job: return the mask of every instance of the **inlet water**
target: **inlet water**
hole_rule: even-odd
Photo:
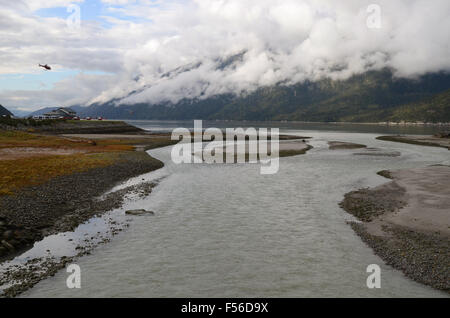
[[[93,253],[78,260],[77,264],[81,267],[82,289],[68,289],[66,285],[67,273],[62,270],[55,276],[41,282],[22,296],[28,297],[411,297],[447,296],[442,293],[408,279],[400,272],[386,265],[355,234],[346,221],[355,219],[337,206],[345,193],[363,187],[372,187],[389,181],[375,173],[384,169],[409,168],[441,163],[449,163],[449,152],[444,149],[378,141],[375,134],[353,132],[285,129],[280,132],[312,137],[313,149],[304,155],[280,159],[280,173],[262,176],[258,165],[250,164],[210,165],[205,164],[175,165],[170,161],[170,147],[149,151],[151,155],[163,161],[166,166],[161,170],[130,180],[127,184],[164,177],[151,195],[144,199],[128,202],[122,209],[142,208],[155,211],[156,216],[134,217],[128,229],[113,239],[111,243],[98,247]],[[354,150],[328,151],[327,141],[343,141],[354,142],[401,153],[399,157],[354,156]],[[366,268],[370,264],[381,265],[381,289],[368,289]],[[143,122],[142,127],[155,125]]]

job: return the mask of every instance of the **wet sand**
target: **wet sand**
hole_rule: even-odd
[[[422,231],[435,232],[450,237],[450,166],[431,166],[429,167],[415,169],[394,171],[391,174],[398,186],[405,189],[407,205],[397,213],[385,216],[385,222],[408,227]]]
[[[450,150],[450,138],[446,138],[434,136],[422,135],[409,135],[407,136],[381,136],[376,139],[380,140],[398,142],[428,146],[441,147],[446,148]]]
[[[391,171],[380,173],[394,180],[373,189],[363,189],[347,193],[341,203],[341,207],[359,219],[362,223],[352,222],[352,227],[361,237],[386,263],[402,271],[409,277],[417,281],[450,293],[450,166],[439,165],[414,169]]]
[[[330,141],[329,143],[328,141],[329,148],[330,150],[349,149],[353,149],[366,148],[366,145],[352,143],[348,142],[334,141]]]
[[[256,161],[267,158],[262,158],[266,154],[258,154],[258,145],[255,141],[254,146],[254,150],[247,141],[242,152],[238,145],[234,145],[218,146],[214,148],[216,152],[220,150],[223,154],[225,163],[226,156],[228,155],[232,156],[234,153],[234,162],[237,162],[237,156],[241,155],[246,162],[250,161],[251,157],[258,158],[258,160]],[[305,153],[314,147],[308,144],[306,140],[299,140],[298,141],[296,137],[295,140],[279,140],[279,157],[287,157],[306,154]],[[271,150],[271,145],[270,140],[267,145],[267,151],[268,157],[272,157]],[[199,157],[202,157],[203,152],[196,152],[192,154]]]
[[[280,140],[279,143],[279,149],[280,155],[284,152],[303,152],[309,149],[309,145],[306,141],[298,140],[286,141]],[[245,153],[249,155],[251,148],[249,144],[249,143],[245,143]],[[233,151],[232,147],[228,147],[226,145],[223,149],[224,153],[231,152]],[[268,152],[272,151],[271,150],[271,144],[272,143],[268,142],[267,147]]]

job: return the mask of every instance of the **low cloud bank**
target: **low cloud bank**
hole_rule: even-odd
[[[105,8],[111,15],[103,18],[108,27],[97,21],[82,21],[81,30],[69,32],[64,18],[38,18],[34,13],[36,9],[50,6],[49,1],[35,0],[6,5],[0,12],[0,74],[34,72],[36,62],[49,62],[61,69],[78,69],[82,71],[103,71],[114,75],[80,75],[64,80],[47,91],[0,91],[0,103],[35,107],[44,103],[64,105],[102,103],[118,97],[122,103],[157,103],[169,101],[175,103],[183,98],[206,98],[217,94],[250,92],[258,87],[280,83],[290,84],[327,77],[341,79],[373,69],[392,68],[396,76],[414,78],[427,72],[450,71],[450,2],[446,0],[420,0],[378,1],[374,8],[371,1],[293,0],[193,0],[189,1],[103,0]],[[236,59],[224,66],[223,59],[238,55]],[[132,90],[138,92],[127,97]],[[61,5],[70,2],[61,0]]]

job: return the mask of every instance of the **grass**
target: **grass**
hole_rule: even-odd
[[[116,139],[93,141],[88,139],[76,138],[68,138],[53,136],[38,135],[20,131],[0,131],[0,148],[8,148],[25,147],[42,148],[73,149],[80,150],[91,153],[96,152],[132,151],[134,149],[133,145],[133,140],[114,140]]]
[[[76,150],[78,152],[70,155],[58,155],[46,154],[25,158],[0,160],[0,196],[13,194],[24,187],[41,184],[55,177],[71,174],[88,170],[94,168],[103,167],[111,165],[120,160],[120,154],[126,152],[133,152],[136,145],[143,145],[146,149],[150,149],[173,144],[169,137],[125,139],[109,139],[93,140],[78,138],[67,138],[55,136],[47,136],[18,131],[4,131],[0,130],[0,149],[29,147],[30,148],[43,148]]]
[[[51,119],[43,120],[35,120],[31,118],[23,119],[12,118],[8,116],[4,117],[0,116],[0,125],[2,125],[14,127],[22,126],[29,127],[35,127],[51,125],[58,122],[63,122],[66,120],[49,120]]]
[[[118,156],[112,153],[104,154],[77,154],[65,156],[47,156],[9,160],[4,160],[0,161],[0,195],[10,195],[24,187],[43,183],[55,177],[72,174],[72,173],[85,171],[94,168],[110,165],[114,163]]]
[[[105,123],[112,124],[116,123],[119,125],[124,123],[120,121],[111,121],[105,120],[99,121],[95,120],[89,121],[80,120],[62,119],[50,119],[36,120],[32,118],[12,118],[8,116],[4,117],[0,115],[0,125],[12,127],[29,127],[30,129],[37,128],[43,126],[49,126],[62,123],[66,123],[82,125],[88,125],[92,123],[100,124]]]

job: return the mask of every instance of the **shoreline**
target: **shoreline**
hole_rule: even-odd
[[[121,154],[118,162],[109,166],[90,169],[86,171],[54,178],[43,184],[24,188],[17,193],[0,199],[0,220],[2,224],[0,231],[2,235],[2,246],[0,246],[0,262],[29,249],[36,242],[49,235],[72,230],[77,226],[96,215],[118,207],[122,201],[120,197],[111,197],[107,200],[98,201],[96,199],[109,190],[115,185],[130,178],[162,168],[164,164],[143,152]]]
[[[204,121],[211,122],[232,122],[255,123],[293,123],[316,124],[343,124],[366,125],[391,126],[450,126],[450,122],[437,123],[431,122],[375,122],[334,122],[314,121],[282,120],[266,120],[268,121],[260,120],[244,120],[222,119],[204,119]],[[148,119],[141,120],[137,119],[116,119],[130,122],[137,121],[154,121]],[[181,119],[177,120],[175,119],[173,120],[162,120],[160,121],[177,122],[187,121],[191,121],[194,119]],[[155,120],[156,121],[160,120]]]
[[[392,180],[375,188],[358,190],[347,193],[340,205],[344,210],[357,218],[361,222],[348,222],[356,234],[387,264],[401,271],[408,277],[418,282],[450,294],[450,282],[449,278],[450,258],[450,199],[450,166],[437,165],[420,168],[392,171],[382,170],[378,174]]]
[[[411,144],[416,145],[445,148],[450,150],[450,138],[446,138],[433,136],[410,136],[380,136],[376,138],[378,140],[396,142]]]
[[[73,229],[59,232],[46,236],[40,241],[36,242],[34,246],[26,251],[19,251],[18,259],[8,260],[0,263],[0,297],[10,298],[18,296],[30,289],[43,280],[55,275],[58,271],[75,262],[81,257],[92,253],[94,249],[101,245],[109,243],[115,236],[129,227],[130,220],[113,213],[114,210],[121,207],[129,196],[138,197],[142,198],[148,196],[159,182],[159,179],[152,182],[147,182],[127,187],[117,191],[104,194],[102,198],[97,200],[95,204],[100,204],[100,208],[97,208],[94,215],[82,215],[88,219],[81,223]],[[47,248],[51,248],[48,244],[56,241],[64,246],[72,245],[72,252],[69,248],[63,255],[54,254]],[[101,231],[86,230],[91,223],[103,222],[106,228]],[[111,206],[110,200],[115,205],[113,210],[108,210]],[[72,221],[77,222],[83,220],[80,218]],[[43,246],[47,249],[45,254],[43,251]]]
[[[156,183],[133,186],[110,193],[109,191],[122,182],[162,168],[165,164],[146,153],[147,150],[172,145],[177,142],[170,139],[168,134],[149,133],[136,135],[123,133],[117,134],[106,133],[102,134],[80,133],[76,134],[64,134],[57,137],[73,141],[86,140],[97,145],[106,140],[123,141],[126,145],[133,144],[134,150],[119,153],[113,164],[102,167],[91,168],[85,171],[54,177],[41,184],[28,186],[11,195],[0,196],[0,264],[6,264],[16,257],[22,255],[33,248],[35,244],[51,236],[74,231],[79,226],[122,206],[127,195],[143,195],[148,197]],[[111,224],[111,237],[104,238],[96,244],[86,246],[78,245],[76,255],[57,258],[49,255],[31,259],[17,268],[7,268],[6,272],[0,272],[0,297],[16,297],[47,277],[51,276],[79,257],[90,253],[97,245],[109,242],[110,238],[122,230],[114,220]],[[303,154],[313,147],[301,142],[302,148],[280,152],[280,157]],[[299,137],[284,136],[282,139],[298,141]],[[18,279],[19,283],[8,284]],[[26,153],[32,158],[33,153]],[[95,237],[91,237],[91,241],[95,241]],[[47,153],[49,148],[43,148]]]
[[[121,208],[128,196],[135,196],[144,197],[149,195],[158,182],[147,182],[110,192],[115,186],[135,177],[163,168],[164,163],[148,154],[147,150],[173,145],[175,143],[161,134],[153,137],[148,136],[148,142],[134,145],[135,150],[121,153],[113,164],[103,167],[92,168],[82,172],[78,172],[53,178],[42,184],[26,187],[14,194],[0,197],[0,265],[8,263],[17,256],[22,255],[33,248],[35,244],[50,236],[74,231],[79,226],[97,217],[101,217],[115,209]],[[119,224],[109,217],[109,231],[99,236],[99,241],[95,242],[95,237],[99,232],[89,239],[85,240],[76,247],[76,254],[69,256],[56,257],[49,255],[33,258],[18,266],[13,265],[0,272],[0,297],[15,297],[29,289],[42,280],[51,276],[79,257],[89,254],[96,246],[109,242],[111,238],[123,230],[128,224]],[[135,138],[135,136],[119,135],[124,138]],[[98,134],[97,138],[105,138]]]
[[[73,155],[77,161],[85,159],[105,160],[79,170],[58,172],[49,177],[44,176],[40,182],[28,181],[29,176],[23,172],[25,182],[18,187],[14,188],[0,196],[0,263],[32,247],[34,243],[51,234],[71,230],[94,216],[117,207],[122,202],[119,197],[101,201],[97,199],[117,184],[137,176],[162,168],[165,164],[149,155],[144,151],[175,144],[168,135],[128,135],[120,134],[111,136],[97,135],[100,139],[95,139],[93,135],[80,135],[75,139],[70,139],[62,136],[49,138],[29,134],[25,136],[29,139],[39,156],[29,151],[23,152],[29,157],[20,160],[32,160],[40,162],[51,158],[50,166],[59,165]],[[63,149],[80,151],[80,153],[64,155],[55,155],[47,149]],[[20,149],[29,150],[29,147],[22,148],[14,148],[4,143],[1,149],[12,150]],[[5,165],[17,162],[14,156],[1,162]],[[28,174],[34,175],[36,167],[32,166]],[[6,141],[12,143],[17,141],[7,136]],[[39,148],[46,143],[50,143],[50,148]],[[17,174],[11,171],[13,180],[17,180]],[[20,169],[28,169],[24,166]],[[22,147],[24,142],[20,141]]]
[[[113,140],[120,139],[134,145],[134,150],[120,153],[120,158],[114,164],[54,178],[43,184],[27,187],[12,196],[0,197],[0,264],[14,256],[18,255],[31,248],[32,244],[41,240],[49,235],[72,231],[78,226],[95,217],[122,206],[125,196],[129,193],[137,193],[150,194],[155,184],[144,184],[108,193],[116,185],[131,178],[162,168],[165,164],[145,153],[146,150],[170,145],[176,142],[167,140],[167,134],[108,134],[63,134],[61,138],[77,139],[82,138],[99,143],[106,139]],[[410,205],[408,200],[411,196],[407,185],[403,184],[398,171],[382,170],[379,174],[394,181],[376,188],[354,191],[346,194],[340,206],[363,222],[349,222],[353,229],[367,245],[389,265],[402,271],[409,277],[419,282],[450,293],[445,269],[450,258],[448,224],[444,221],[439,224],[447,224],[447,228],[440,228],[441,233],[435,233],[435,224],[429,229],[392,221],[391,214],[397,215]],[[78,257],[91,253],[92,248],[81,248],[79,253],[69,257],[65,256],[58,260],[42,258],[40,266],[33,263],[28,264],[26,268],[8,273],[4,276],[0,269],[0,288],[6,277],[25,279],[25,283],[13,286],[0,296],[14,297],[35,285],[41,280],[51,276]],[[329,149],[359,149],[367,146],[345,142],[329,142]],[[303,154],[313,147],[302,140],[302,149],[288,150],[289,155]],[[450,166],[433,166],[421,169],[443,169],[450,172]],[[441,189],[448,189],[449,174],[442,182]],[[43,274],[36,275],[30,271],[41,267],[45,270]],[[435,184],[437,179],[432,175],[428,181]],[[432,191],[425,196],[425,201],[436,192]],[[411,174],[411,169],[400,173]],[[310,137],[297,137],[288,139],[308,138]],[[10,213],[9,217],[5,219],[5,213]]]
[[[48,235],[70,230],[97,214],[116,207],[118,203],[114,199],[108,204],[104,202],[100,212],[92,206],[95,199],[119,183],[140,175],[162,168],[164,164],[146,153],[147,150],[172,145],[178,142],[170,139],[170,133],[152,133],[127,124],[125,130],[118,133],[110,133],[108,122],[89,122],[81,127],[79,121],[69,125],[69,129],[64,129],[64,133],[49,137],[44,134],[28,133],[7,133],[0,141],[0,152],[3,162],[12,162],[17,159],[32,159],[36,161],[52,156],[57,158],[53,165],[66,157],[73,155],[91,155],[107,151],[109,162],[104,166],[87,167],[84,171],[66,171],[61,175],[51,176],[36,184],[31,183],[0,195],[0,263],[28,249],[36,242]],[[304,154],[312,147],[301,141],[301,147],[288,148],[280,150],[280,157]],[[62,122],[46,127],[40,128],[40,133],[49,129],[65,127],[68,123]],[[287,136],[282,135],[280,139],[286,142],[291,140],[296,142],[301,138],[309,139],[311,137]],[[102,133],[90,133],[92,127],[102,130]],[[72,126],[78,126],[77,131],[73,131]],[[14,129],[5,132],[18,132]],[[33,175],[34,169],[27,173]],[[136,134],[128,133],[131,129]],[[112,146],[112,151],[105,148]],[[123,123],[118,123],[120,129]],[[11,178],[16,179],[14,173]]]

